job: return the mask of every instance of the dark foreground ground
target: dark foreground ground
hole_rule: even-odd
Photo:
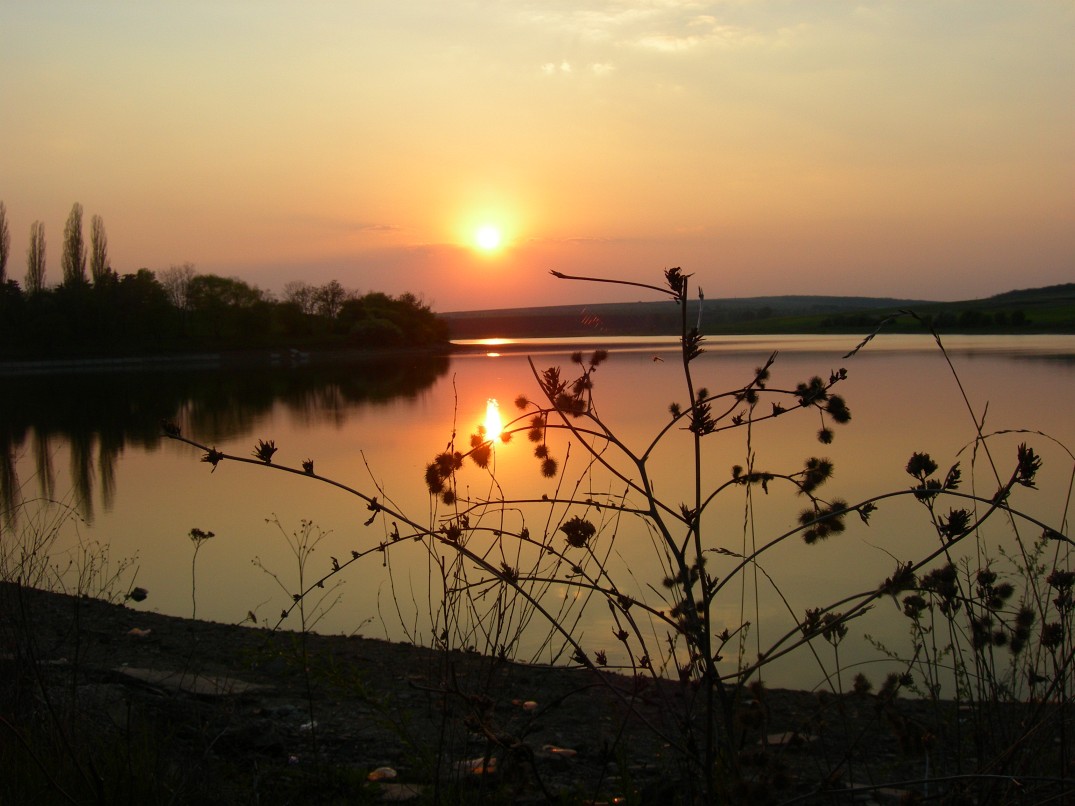
[[[185,620],[95,601],[1,585],[0,594],[0,803],[374,803],[383,801],[533,803],[686,803],[692,788],[682,769],[683,712],[696,692],[689,688],[579,670],[518,665],[459,652],[443,652],[368,639],[309,635],[304,643],[298,634]],[[943,792],[947,801],[960,802],[953,784],[922,783],[941,763],[948,770],[966,750],[942,746],[930,724],[939,713],[918,700],[886,701],[872,694],[837,696],[774,690],[742,693],[732,720],[738,732],[734,765],[741,772],[722,798],[753,802],[896,803]],[[994,802],[1013,802],[1009,780]],[[957,724],[962,717],[953,710],[942,716]]]

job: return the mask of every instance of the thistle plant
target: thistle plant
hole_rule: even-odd
[[[674,267],[664,273],[664,286],[555,274],[559,280],[637,285],[669,299],[680,308],[679,388],[644,445],[628,445],[601,414],[601,374],[610,358],[606,351],[575,352],[568,367],[540,367],[530,360],[536,394],[519,394],[518,414],[498,435],[479,426],[465,440],[454,432],[423,473],[430,504],[424,516],[404,513],[376,486],[366,491],[316,473],[313,458],[293,467],[276,462],[273,441],[259,441],[251,456],[228,454],[182,436],[178,426],[168,425],[168,435],[201,450],[214,469],[222,460],[313,478],[358,498],[365,506],[365,526],[380,528],[380,538],[302,579],[285,616],[314,591],[368,556],[383,556],[414,546],[427,555],[433,589],[429,625],[436,646],[477,650],[497,659],[518,657],[524,635],[537,632],[544,660],[628,673],[634,689],[616,688],[627,709],[642,688],[667,697],[666,722],[653,724],[678,762],[684,802],[731,802],[775,798],[790,783],[778,767],[760,764],[753,738],[763,706],[767,668],[777,660],[798,652],[815,659],[833,696],[842,699],[842,664],[850,624],[883,603],[893,601],[911,625],[911,655],[878,644],[897,669],[875,695],[861,671],[850,696],[876,697],[878,719],[898,726],[905,736],[910,724],[894,703],[900,691],[915,691],[935,703],[938,722],[918,736],[951,730],[953,770],[938,763],[922,774],[923,789],[940,764],[945,772],[988,782],[989,793],[1010,794],[1019,785],[1012,770],[1039,769],[1056,755],[1042,756],[1038,728],[1059,728],[1064,759],[1072,684],[1072,575],[1065,513],[1052,524],[1021,510],[1014,496],[1035,489],[1043,459],[1025,442],[1005,463],[975,417],[969,490],[958,460],[945,471],[926,452],[914,452],[905,465],[912,485],[853,502],[829,492],[835,464],[823,454],[807,456],[794,468],[765,468],[752,448],[754,433],[779,418],[806,418],[806,427],[822,447],[853,419],[841,390],[850,373],[842,366],[782,387],[772,381],[775,352],[738,385],[714,392],[696,376],[706,339],[688,319],[691,276]],[[850,538],[904,499],[923,509],[936,546],[920,557],[898,561],[886,580],[863,580],[861,591],[799,611],[784,598],[791,626],[761,644],[761,629],[746,616],[743,591],[751,584],[768,583],[782,599],[779,583],[768,574],[768,560],[795,539],[810,545]],[[778,535],[756,541],[718,515],[717,502],[786,494],[800,503],[797,519]],[[552,487],[540,495],[510,496],[496,473],[497,446],[523,435],[536,462],[535,482]],[[1026,713],[1028,722],[1005,734],[1006,744],[981,740],[982,731],[999,718],[996,702],[1053,702],[1061,706]],[[643,569],[626,568],[616,558],[622,541],[650,540],[662,584],[640,580]],[[984,541],[984,526],[1002,520],[1017,534],[1015,554],[1003,574]],[[975,707],[980,730],[960,733],[960,723],[941,707],[942,691],[950,677],[958,701]],[[810,785],[819,797],[833,795],[858,750],[850,746]],[[578,629],[586,608],[608,610],[615,652]],[[735,436],[742,439],[744,459],[730,467],[718,449]],[[979,456],[994,476],[988,493],[978,493]],[[654,459],[663,449],[678,457],[671,476]],[[873,333],[843,358],[851,359],[875,337]],[[1022,539],[1022,530],[1037,529],[1037,541]],[[725,614],[738,608],[739,623],[728,623]],[[756,651],[748,652],[748,634],[756,635]]]

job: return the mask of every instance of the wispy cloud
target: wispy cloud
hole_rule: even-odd
[[[540,237],[528,238],[526,243],[536,246],[547,245],[561,245],[565,244],[578,245],[598,245],[621,244],[635,242],[635,238],[615,237],[583,236],[569,236],[567,237]]]
[[[703,15],[670,24],[667,30],[641,34],[631,43],[642,48],[665,52],[680,52],[707,47],[730,48],[760,46],[766,44],[768,38],[756,31],[733,25],[723,23],[712,15]]]
[[[545,76],[570,76],[578,72],[573,64],[566,60],[558,62],[548,62],[541,65],[540,70]],[[583,69],[586,73],[594,76],[603,77],[611,74],[615,71],[615,67],[612,63],[606,62],[591,63]]]
[[[681,52],[706,47],[739,47],[765,45],[770,38],[760,30],[734,22],[735,12],[743,3],[716,4],[695,2],[691,0],[655,0],[628,3],[613,1],[584,8],[567,5],[560,8],[545,6],[531,10],[529,17],[531,22],[569,35],[579,41],[625,48],[634,48],[667,53]]]
[[[400,232],[404,229],[397,224],[361,221],[327,215],[299,215],[289,212],[285,220],[292,226],[301,225],[326,231],[352,233],[372,233],[383,234]]]
[[[573,72],[572,65],[566,60],[558,63],[550,62],[546,63],[541,66],[541,71],[546,75],[569,74]]]

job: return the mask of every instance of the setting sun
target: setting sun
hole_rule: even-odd
[[[502,237],[500,230],[496,227],[492,225],[484,225],[479,228],[475,234],[475,241],[478,247],[485,251],[492,251],[496,249],[501,245]]]

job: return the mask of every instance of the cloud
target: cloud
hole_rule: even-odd
[[[403,229],[399,225],[389,224],[357,224],[354,228],[359,231],[363,231],[383,233],[399,232]]]
[[[543,64],[540,69],[543,74],[549,76],[569,76],[575,73],[575,68],[571,62],[564,60],[559,63],[549,62]],[[591,63],[586,69],[590,74],[600,77],[608,76],[615,71],[614,65],[608,62]]]
[[[759,30],[734,23],[741,14],[742,3],[735,2],[719,4],[716,14],[713,4],[705,4],[691,0],[655,0],[627,3],[611,0],[595,7],[582,9],[566,4],[560,8],[544,6],[529,15],[529,22],[569,34],[580,41],[668,53],[675,53],[706,47],[736,47],[764,45],[768,38]]]
[[[637,47],[662,52],[682,52],[704,47],[732,48],[756,46],[764,43],[764,37],[753,31],[736,26],[723,24],[714,17],[706,15],[696,17],[673,27],[679,30],[641,34],[631,43]]]
[[[396,224],[360,221],[356,221],[331,215],[297,215],[289,212],[284,220],[289,227],[303,226],[309,229],[318,230],[325,232],[362,233],[376,233],[380,234],[401,232],[403,228]]]
[[[558,63],[549,62],[542,65],[541,70],[545,75],[570,74],[574,71],[570,62],[565,60]]]
[[[536,237],[528,238],[526,243],[535,246],[568,244],[575,245],[598,245],[632,243],[638,239],[633,238],[593,236],[570,236],[566,237]]]

